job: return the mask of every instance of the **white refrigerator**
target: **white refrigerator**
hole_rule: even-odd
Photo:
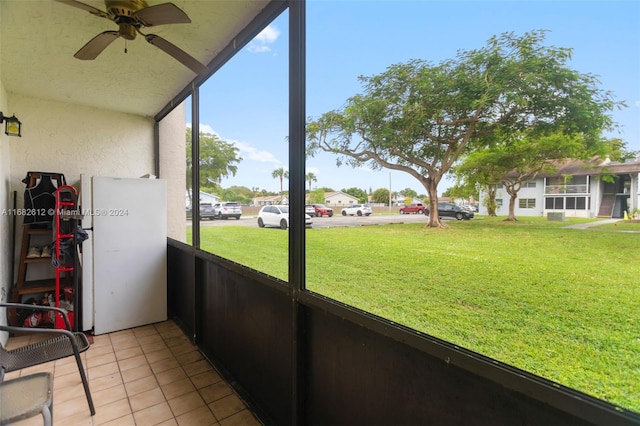
[[[166,181],[159,179],[102,177],[81,175],[80,206],[84,215],[82,226],[90,236],[82,244],[82,331],[93,330],[96,335],[140,326],[167,320],[167,288],[166,279],[167,257],[167,224]]]

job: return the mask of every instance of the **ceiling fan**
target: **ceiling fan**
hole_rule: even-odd
[[[106,12],[84,3],[74,0],[56,0],[56,1],[85,10],[94,15],[111,20],[120,26],[118,31],[105,31],[96,36],[75,53],[74,57],[83,60],[93,60],[108,46],[116,39],[121,37],[127,40],[132,40],[139,34],[144,37],[147,42],[157,47],[199,75],[207,72],[207,67],[175,45],[155,34],[145,34],[139,31],[143,28],[166,24],[191,23],[190,18],[180,9],[172,3],[166,3],[148,6],[145,0],[105,0]]]

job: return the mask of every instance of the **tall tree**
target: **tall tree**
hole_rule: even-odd
[[[279,178],[280,184],[280,194],[283,194],[283,181],[284,179],[288,179],[289,175],[289,172],[284,170],[283,168],[278,168],[272,172],[272,176],[275,180],[275,178]]]
[[[209,182],[217,186],[223,177],[235,176],[237,169],[237,165],[243,159],[238,155],[239,149],[234,145],[221,139],[216,134],[206,133],[201,131],[199,134],[199,174],[200,181],[205,183]],[[192,179],[192,128],[186,128],[186,187],[190,203],[192,204],[190,187]]]
[[[398,193],[401,193],[399,194],[407,198],[416,198],[418,194],[417,193],[416,191],[410,188],[406,188]]]
[[[455,176],[458,184],[465,187],[472,186],[476,187],[487,195],[483,200],[483,205],[487,208],[489,216],[497,216],[497,203],[496,198],[497,186],[508,171],[507,166],[502,165],[499,160],[499,153],[496,155],[494,151],[487,149],[473,152],[466,156],[461,163],[455,166],[452,170]]]
[[[309,197],[308,202],[314,204],[324,204],[326,200],[325,196],[325,192],[324,189],[318,189],[311,191]]]
[[[375,203],[387,204],[390,200],[390,193],[388,189],[384,188],[380,188],[373,191],[372,196],[372,201]]]
[[[627,145],[627,142],[618,138],[609,138],[611,139],[604,138],[600,147],[601,149],[595,153],[603,158],[607,156],[613,161],[623,162],[627,160],[637,159],[640,151],[630,150]]]
[[[309,193],[311,190],[312,182],[317,182],[317,178],[314,173],[310,172],[305,175],[305,179],[308,183],[309,187]]]
[[[599,82],[595,76],[578,72],[566,66],[573,50],[544,45],[545,31],[532,31],[520,36],[510,32],[490,38],[485,47],[475,50],[460,50],[455,58],[437,64],[416,60],[390,66],[383,73],[370,77],[359,77],[364,92],[348,99],[343,109],[330,111],[307,123],[308,154],[313,155],[320,150],[336,154],[338,166],[344,162],[354,167],[365,165],[373,169],[386,168],[405,172],[416,178],[428,192],[431,212],[437,211],[437,188],[443,176],[461,156],[494,142],[497,130],[507,136],[527,130],[530,135],[543,134],[561,129],[566,134],[582,133],[588,140],[613,124],[607,113],[617,105],[611,94],[598,88]],[[444,227],[436,214],[430,214],[428,226]]]
[[[357,198],[359,203],[367,203],[368,201],[368,194],[363,190],[359,188],[353,187],[346,189],[341,189],[341,192],[348,194]]]

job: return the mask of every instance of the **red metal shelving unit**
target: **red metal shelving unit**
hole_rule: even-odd
[[[56,285],[55,298],[56,307],[60,307],[60,295],[61,291],[60,284],[62,274],[71,275],[75,270],[75,234],[77,223],[77,191],[72,185],[61,185],[56,192],[55,221],[55,256],[58,261],[55,270],[55,283]],[[61,249],[61,245],[70,239],[73,256],[65,256]],[[55,328],[66,328],[62,316],[58,314],[56,317]],[[68,316],[73,330],[75,330],[75,318],[74,311],[69,311]],[[73,295],[78,290],[72,287]],[[75,302],[74,304],[74,310],[76,309]]]

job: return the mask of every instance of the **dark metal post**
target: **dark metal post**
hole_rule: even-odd
[[[293,352],[292,397],[292,425],[304,424],[303,402],[304,354],[304,324],[303,309],[298,300],[299,293],[305,288],[305,215],[304,211],[305,197],[305,123],[306,119],[305,104],[305,0],[290,0],[289,5],[289,143],[289,190],[290,208],[289,219],[290,223],[289,236],[289,282],[292,287],[293,337],[292,348]]]
[[[201,289],[202,283],[199,275],[200,271],[197,265],[198,260],[195,255],[196,249],[200,248],[200,217],[199,206],[200,202],[199,198],[200,186],[199,163],[200,150],[199,139],[199,86],[192,84],[191,100],[192,104],[192,115],[191,119],[192,125],[192,177],[192,260],[191,264],[194,281],[193,304],[194,308],[193,313],[194,334],[192,338],[194,342],[197,342],[201,331],[200,316],[201,318],[201,308],[198,302],[201,298]]]
[[[160,144],[159,125],[159,121],[155,121],[154,124],[154,173],[156,177],[160,177]]]
[[[192,111],[191,117],[192,125],[192,176],[191,175],[192,182],[192,245],[195,249],[200,247],[200,224],[199,201],[200,184],[199,175],[199,88],[193,84],[191,97]]]

